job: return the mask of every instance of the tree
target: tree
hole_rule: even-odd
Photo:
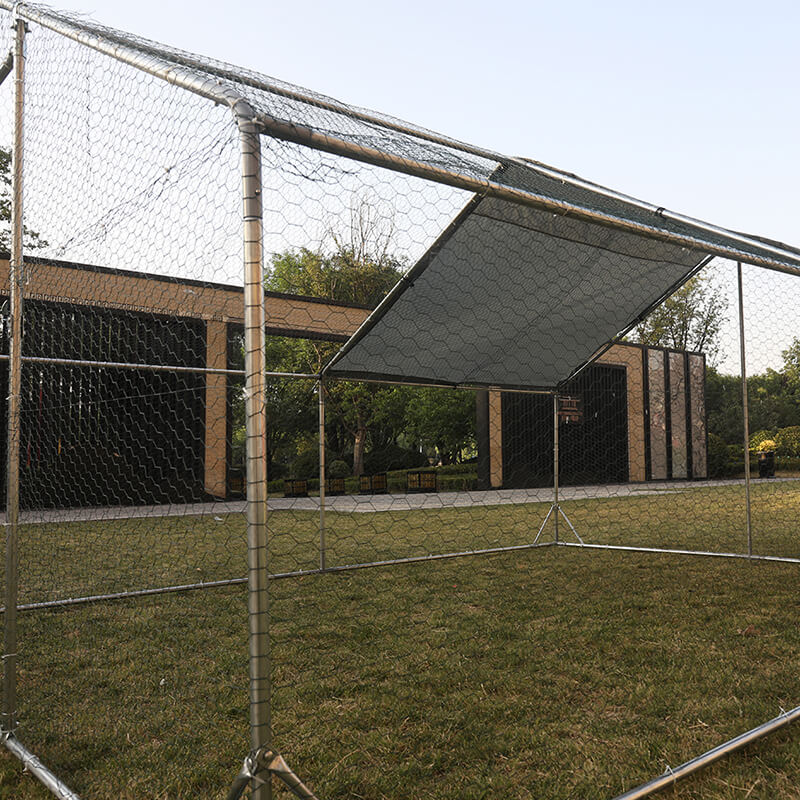
[[[475,427],[475,406],[473,393],[456,389],[426,388],[416,391],[409,401],[406,413],[408,434],[423,447],[435,450],[442,464],[454,463],[459,460],[464,450],[474,447],[476,434]]]
[[[403,275],[403,264],[390,254],[392,226],[381,222],[368,204],[362,201],[352,208],[349,230],[344,236],[333,232],[329,233],[334,245],[331,253],[315,252],[303,247],[298,251],[287,251],[274,256],[265,279],[266,288],[274,291],[329,299],[374,308]],[[397,388],[338,381],[326,385],[329,418],[347,433],[352,443],[353,474],[359,475],[363,473],[365,452],[370,434],[384,444],[397,435],[391,431],[402,416],[397,409],[404,396]],[[287,340],[282,356],[270,366],[276,370],[299,371],[317,374],[338,348],[336,344],[305,340]]]
[[[800,394],[800,339],[795,338],[792,343],[786,350],[782,351],[783,367],[781,371],[785,378],[789,389],[794,393]]]
[[[10,226],[12,201],[11,190],[12,179],[11,174],[12,158],[10,150],[0,148],[0,251],[9,252],[11,247],[11,233]],[[34,249],[47,246],[47,242],[36,232],[23,227],[23,237],[25,249]]]
[[[726,320],[727,301],[720,288],[715,284],[711,275],[704,273],[693,277],[655,309],[630,335],[630,339],[645,345],[658,346],[705,353],[709,364],[714,365],[719,355],[720,345],[718,338],[722,326]]]
[[[266,288],[275,291],[321,298],[328,298],[341,302],[370,307],[376,306],[403,275],[404,265],[389,253],[393,226],[376,218],[376,214],[364,200],[351,209],[351,218],[348,236],[344,237],[334,231],[328,232],[333,244],[332,252],[326,254],[303,248],[296,252],[288,251],[274,256],[265,281]]]

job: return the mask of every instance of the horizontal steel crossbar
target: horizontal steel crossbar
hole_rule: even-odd
[[[762,737],[800,719],[800,705],[789,712],[782,712],[779,716],[716,747],[674,769],[668,769],[664,774],[621,795],[617,796],[614,800],[639,800],[661,790],[672,786],[676,781],[704,768],[723,757],[740,749]]]
[[[706,551],[595,544],[585,544],[563,541],[556,542],[550,541],[518,545],[451,552],[332,566],[322,569],[297,570],[271,574],[270,579],[275,580],[310,576],[372,568],[433,561],[479,555],[486,555],[550,547],[554,545],[589,550],[604,550],[688,556],[698,556],[796,564],[800,564],[800,558]],[[247,584],[247,578],[233,578],[222,580],[181,584],[138,590],[93,595],[17,605],[19,611],[25,611],[65,607],[95,602],[122,600],[155,595]]]
[[[328,567],[324,570],[319,568],[270,574],[270,580],[303,577],[370,568],[430,561],[477,555],[484,555],[538,548],[549,547],[553,542],[529,544],[417,556]],[[17,605],[18,611],[25,611],[65,607],[89,603],[127,599],[146,596],[246,584],[248,578],[233,578],[224,580],[172,585],[171,586],[70,598]],[[0,608],[0,614],[5,609]]]
[[[80,800],[79,796],[74,792],[42,763],[37,756],[30,751],[11,733],[0,730],[0,739],[5,748],[22,762],[25,770],[33,775],[54,795],[61,800]]]
[[[598,544],[591,544],[587,543],[581,544],[559,541],[558,546],[576,547],[584,549],[607,550],[661,554],[698,556],[776,562],[800,564],[800,558],[739,553],[722,552],[664,548]]]

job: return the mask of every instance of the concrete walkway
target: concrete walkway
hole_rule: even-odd
[[[342,513],[365,513],[522,504],[529,503],[551,503],[554,497],[553,488],[537,488],[415,494],[349,495],[326,498],[326,508]],[[153,517],[214,516],[222,519],[222,515],[245,512],[245,501],[182,504],[33,510],[21,512],[22,523],[48,523],[146,518]],[[744,479],[736,480],[694,481],[672,481],[584,486],[569,486],[560,488],[560,497],[562,501],[644,496],[683,492],[703,488],[721,486],[744,486]],[[268,507],[275,510],[318,511],[319,497],[302,498],[269,498]],[[778,478],[766,480],[752,479],[751,484],[797,482],[798,478]]]

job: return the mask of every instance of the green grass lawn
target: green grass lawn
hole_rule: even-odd
[[[275,741],[293,768],[324,798],[608,798],[800,703],[799,565],[548,548],[272,581],[272,614]],[[20,739],[85,798],[222,798],[248,748],[246,592],[242,586],[20,614]],[[244,575],[243,520],[235,516],[25,526],[22,547],[23,601]],[[529,542],[548,507],[532,505],[327,516],[328,560],[333,564]],[[728,486],[651,496],[568,502],[564,508],[586,541],[740,551],[745,545],[741,487]],[[800,798],[800,728],[790,727],[664,794],[685,798]],[[754,486],[755,552],[800,556],[800,482]],[[270,518],[273,572],[317,566],[317,515],[275,511]],[[12,757],[0,757],[0,799],[47,797]]]

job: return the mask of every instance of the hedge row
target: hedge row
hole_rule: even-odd
[[[443,472],[447,467],[437,469],[439,490],[444,492],[459,491],[473,491],[477,489],[478,483],[477,475],[472,464],[472,472],[458,471],[454,474],[450,472]],[[406,492],[407,482],[405,469],[386,473],[389,493],[400,494]],[[268,481],[268,493],[274,495],[281,495],[284,491],[284,478]],[[351,476],[345,479],[345,490],[347,494],[359,494],[359,479]],[[319,493],[319,478],[311,478],[307,480],[309,492],[315,494]]]

